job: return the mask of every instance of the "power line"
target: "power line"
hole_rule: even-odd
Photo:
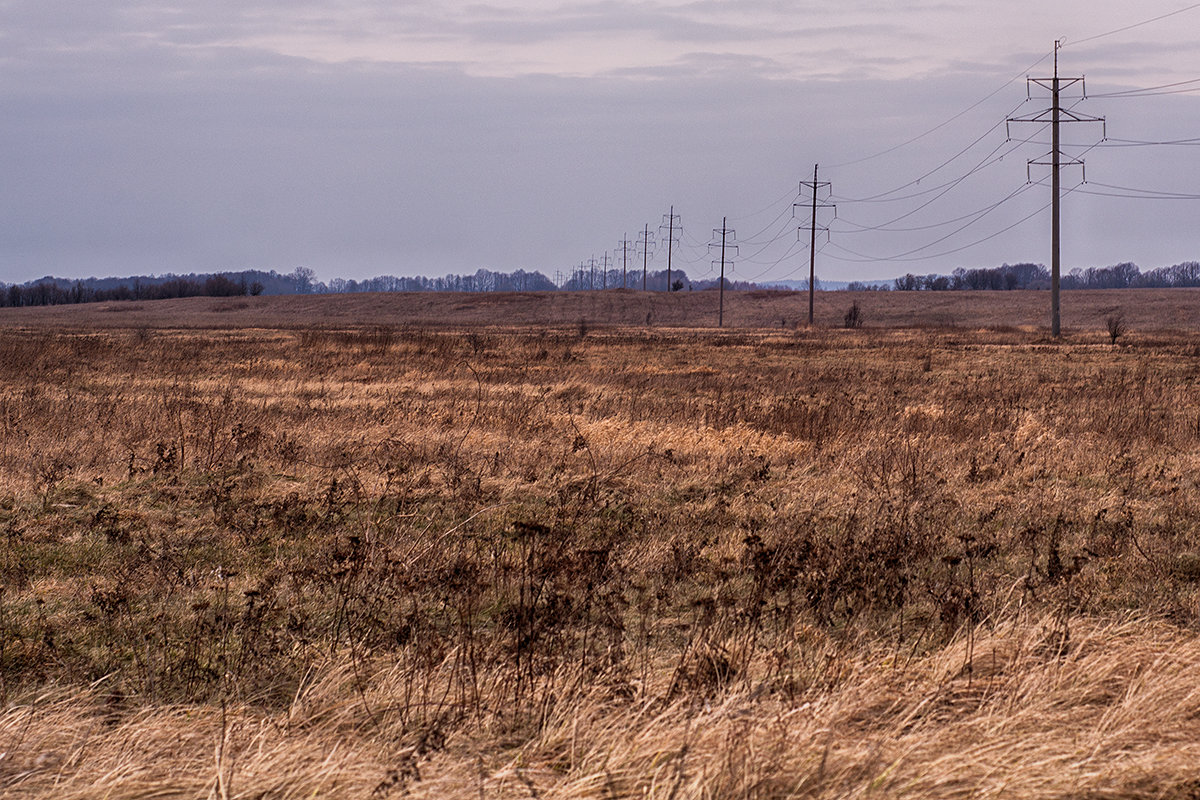
[[[1125,187],[1101,183],[1089,183],[1088,186],[1096,186],[1127,194],[1112,194],[1096,192],[1089,190],[1081,192],[1100,196],[1123,197],[1133,199],[1191,200],[1200,199],[1200,194],[1178,193]]]
[[[912,216],[930,206],[966,180],[990,166],[1001,162],[1005,157],[1019,148],[1026,140],[1019,140],[1002,155],[997,158],[992,158],[1010,141],[1002,142],[965,174],[949,182],[936,187],[937,194],[922,204],[888,221],[872,227],[862,226],[866,230],[871,231],[904,230],[891,228],[894,224]]]
[[[935,246],[960,233],[978,222],[996,209],[1038,184],[1026,183],[1021,185],[1004,198],[983,210],[964,225],[928,243],[916,248],[889,256],[872,259],[879,261],[900,261],[909,260],[909,257]],[[936,257],[926,255],[920,258],[927,258]]]
[[[1102,98],[1106,99],[1113,98],[1152,96],[1159,94],[1169,94],[1182,93],[1200,90],[1200,86],[1180,92],[1161,90],[1173,89],[1183,86],[1189,86],[1200,83],[1200,78],[1183,81],[1151,87],[1118,91],[1114,92],[1089,95],[1093,99]]]
[[[1015,196],[1019,191],[1011,194],[1003,199],[976,211],[945,221],[927,225],[902,228],[895,228],[880,226],[865,226],[843,217],[839,217],[839,220],[855,227],[857,230],[846,230],[837,232],[851,234],[873,232],[916,232],[935,229],[966,220],[982,216],[997,208]]]
[[[759,216],[769,211],[781,202],[794,198],[794,192],[789,191],[762,209],[754,213],[738,217],[729,218],[730,221],[739,222]]]
[[[834,247],[860,257],[853,260],[832,255],[828,257],[842,261],[858,263],[877,263],[889,261],[920,261],[952,255],[972,248],[998,237],[1032,219],[1051,207],[1052,203],[1048,202],[1025,217],[1000,230],[980,239],[959,247],[933,254],[905,258],[895,257],[886,259],[874,257],[856,252],[836,243],[830,243]],[[1065,194],[1072,194],[1076,189],[1069,189]]]
[[[769,248],[785,238],[785,234],[791,233],[792,225],[792,220],[788,219],[784,225],[772,239],[764,244],[751,256],[741,258],[740,261],[751,263],[765,263],[763,262],[757,262],[756,259]],[[745,245],[745,240],[742,241]]]
[[[756,282],[780,264],[795,251],[797,246],[801,246],[801,250],[806,249],[808,245],[797,238],[792,243],[790,247],[777,259],[764,270],[756,275],[749,277],[748,280],[752,282]],[[802,264],[783,276],[786,278],[801,269],[803,265]],[[746,258],[741,260],[745,262]]]
[[[937,166],[913,180],[887,191],[863,198],[840,198],[847,202],[889,202],[881,199],[918,184],[949,165],[976,146],[995,130],[1005,124],[1005,120],[1026,102],[1022,101],[1007,114],[1005,118],[988,129],[968,145]]]
[[[685,265],[692,266],[708,259],[707,243],[700,243],[696,246],[688,245],[693,255],[693,258],[683,258],[682,260]]]
[[[1195,9],[1200,8],[1200,3],[1196,3],[1171,12],[1122,27],[1114,30],[1072,41],[1064,41],[1062,46],[1072,46],[1085,43],[1121,33],[1154,23]]]
[[[752,236],[742,240],[744,243],[756,245],[762,243],[758,241],[758,237],[778,224],[788,213],[793,206],[785,206],[772,222]],[[768,244],[776,241],[778,237],[771,240]],[[793,198],[797,196],[793,193],[792,195]]]
[[[886,155],[918,141],[947,126],[992,98],[1048,58],[1052,54],[1046,53],[1020,72],[980,100],[936,126],[912,138],[894,146],[865,157],[833,165],[832,169],[854,165]]]
[[[1099,146],[1104,147],[1136,147],[1159,146],[1195,146],[1200,145],[1200,138],[1194,138],[1163,141],[1150,141],[1134,140],[1115,138],[1110,138]]]
[[[965,181],[1004,159],[1021,145],[1033,142],[1048,127],[1052,128],[1051,151],[1046,158],[1050,161],[1032,160],[1029,165],[1044,164],[1053,168],[1055,180],[1059,167],[1082,163],[1082,157],[1064,158],[1057,134],[1057,125],[1062,122],[1103,122],[1102,118],[1086,117],[1073,112],[1074,104],[1061,102],[1059,92],[1076,83],[1082,84],[1083,78],[1058,78],[1057,53],[1065,44],[1055,42],[1055,73],[1053,78],[1030,79],[1031,83],[1051,90],[1053,102],[1051,108],[1025,119],[1008,119],[1004,121],[1042,123],[1042,127],[1028,138],[1015,140],[1010,137],[990,151],[963,174],[936,186],[900,196],[894,195],[921,183],[972,151],[1002,123],[998,122],[938,165],[915,179],[890,190],[859,198],[838,197],[830,193],[829,199],[847,203],[886,203],[925,198],[929,199],[903,214],[881,224],[867,225],[851,220],[843,221],[854,230],[838,228],[838,233],[906,233],[933,230],[960,223],[964,224],[924,245],[884,258],[873,258],[837,245],[833,245],[865,262],[918,260],[910,257],[933,248],[967,230],[1033,186],[1044,186],[1044,182],[1028,182],[996,202],[950,219],[925,224],[895,227],[900,222],[931,206]],[[774,269],[796,250],[798,242],[793,242],[777,260],[757,260],[783,240],[787,227],[777,228],[786,213],[786,208],[761,229],[741,243],[758,247],[751,257],[739,259],[744,262],[770,265],[754,281]],[[1066,191],[1103,197],[1168,200],[1198,200],[1200,195],[1123,187],[1104,184],[1089,184],[1105,191],[1075,187]],[[688,259],[687,252],[706,246],[693,239],[681,226],[672,206],[661,227],[668,243],[667,266],[669,292],[671,279],[673,249],[678,245],[685,247],[685,264],[696,264],[704,258],[704,254]],[[1200,78],[1090,96],[1094,98],[1142,97],[1200,91]],[[1014,81],[1015,77],[979,101],[919,135],[873,155],[836,165],[840,167],[859,163],[888,154],[936,132],[988,101]],[[1200,137],[1159,141],[1130,139],[1105,139],[1087,147],[1086,152],[1098,147],[1200,146]],[[1074,45],[1109,36],[1200,8],[1200,2],[1170,13],[1070,43]],[[963,246],[920,257],[926,259],[950,255],[986,242],[1016,227],[1041,212],[1044,207],[1009,226]],[[725,219],[722,230],[729,221],[751,219],[762,216],[787,198],[785,194],[762,209],[746,216]],[[816,217],[810,218],[810,288],[815,269],[811,262],[818,250],[815,246]],[[644,261],[644,287],[646,280],[649,235],[648,227],[640,244]],[[1027,70],[1046,60],[1048,53],[1031,64]],[[814,173],[814,203],[817,177]],[[1066,146],[1074,153],[1078,148]]]

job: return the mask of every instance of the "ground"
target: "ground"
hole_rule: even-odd
[[[1193,797],[1200,793],[1200,638],[1200,471],[1200,297],[1191,291],[1065,293],[1063,340],[1045,333],[1046,293],[818,293],[818,327],[800,326],[806,295],[727,293],[725,331],[704,320],[716,298],[619,292],[561,295],[245,298],[2,310],[0,363],[0,789],[19,797],[657,797]],[[858,300],[865,327],[841,329],[845,307]],[[1112,343],[1104,319],[1121,312],[1130,329]]]

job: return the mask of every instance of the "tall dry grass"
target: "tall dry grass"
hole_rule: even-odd
[[[1049,344],[1031,334],[952,330],[787,332],[459,331],[369,327],[340,329],[32,331],[0,335],[0,789],[21,796],[835,797],[872,794],[934,796],[1185,796],[1195,791],[1193,698],[1200,549],[1196,544],[1200,361],[1188,336]]]

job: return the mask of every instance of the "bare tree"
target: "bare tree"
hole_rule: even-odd
[[[1124,314],[1118,310],[1114,310],[1105,317],[1105,321],[1106,329],[1110,337],[1111,344],[1115,345],[1118,339],[1127,332],[1128,329]]]

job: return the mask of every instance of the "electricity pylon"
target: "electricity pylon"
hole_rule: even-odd
[[[1086,86],[1083,77],[1071,78],[1060,78],[1058,71],[1058,52],[1061,47],[1061,40],[1056,40],[1054,44],[1054,75],[1050,78],[1028,78],[1026,83],[1051,91],[1051,108],[1027,117],[1013,118],[1007,122],[1030,123],[1050,123],[1052,128],[1049,161],[1035,159],[1028,162],[1028,166],[1049,166],[1051,170],[1052,210],[1051,275],[1051,335],[1056,338],[1061,336],[1060,313],[1060,170],[1063,165],[1060,143],[1060,122],[1074,122],[1105,123],[1105,118],[1083,116],[1061,107],[1060,97],[1062,91],[1076,84],[1080,85],[1083,98],[1086,99]],[[1066,161],[1066,165],[1084,167],[1083,160],[1071,158]]]
[[[624,238],[618,243],[616,251],[614,251],[614,261],[616,252],[621,254],[622,272],[622,289],[627,288],[627,268],[628,258],[631,253],[635,252],[634,242],[628,239],[626,234]]]
[[[680,217],[674,213],[672,205],[669,214],[664,216],[664,222],[660,227],[660,231],[664,228],[668,230],[667,239],[668,250],[667,269],[667,292],[670,293],[672,289],[671,282],[671,277],[673,246],[677,241],[676,236],[682,232],[682,227],[679,221]]]
[[[643,257],[643,291],[647,290],[647,269],[648,259],[652,254],[655,244],[651,237],[647,222],[642,239],[637,243]]]
[[[818,203],[818,193],[821,188],[831,188],[831,183],[818,181],[818,165],[814,165],[814,176],[812,182],[804,181],[800,182],[800,194],[806,186],[811,190],[810,247],[810,266],[808,322],[809,326],[813,326],[814,320],[815,259],[815,247],[817,227],[817,214],[818,208],[836,208],[836,204]],[[794,208],[799,207],[800,204],[795,204]]]
[[[732,249],[735,255],[738,250],[738,246],[734,244],[728,244],[729,240],[735,238],[735,231],[727,228],[727,218],[723,218],[721,229],[714,229],[714,239],[720,236],[720,245],[721,257],[720,262],[719,305],[719,313],[718,328],[723,327],[723,299],[725,280],[725,270],[727,249]],[[717,247],[717,242],[710,243],[710,248]]]

